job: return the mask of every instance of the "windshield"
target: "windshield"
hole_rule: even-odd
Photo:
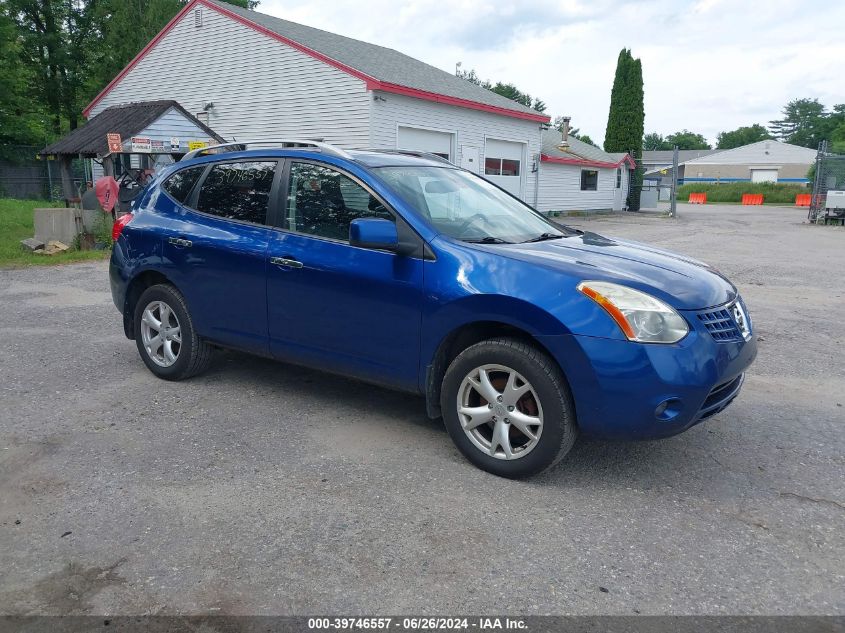
[[[378,175],[436,229],[445,235],[468,242],[511,243],[561,238],[569,234],[566,229],[553,224],[529,207],[478,176],[466,171],[451,168],[405,167],[376,167]]]

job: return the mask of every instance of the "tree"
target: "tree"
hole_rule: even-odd
[[[38,144],[44,141],[46,114],[40,104],[29,99],[29,93],[34,83],[34,78],[26,67],[20,63],[21,52],[20,41],[15,24],[8,15],[0,11],[0,146],[22,144]]]
[[[641,60],[633,58],[630,49],[622,49],[618,57],[616,72],[612,89],[609,113],[603,149],[608,152],[628,152],[636,160],[641,159],[644,130],[644,97]],[[640,187],[643,173],[642,168],[636,168],[628,201],[629,209],[639,210]]]
[[[782,141],[811,148],[816,148],[821,140],[830,132],[824,105],[814,98],[803,98],[790,101],[782,110],[784,116],[782,119],[770,121],[769,129],[774,137]]]
[[[681,131],[671,134],[666,137],[666,141],[669,145],[671,150],[675,145],[680,150],[692,150],[711,149],[711,147],[703,135],[685,129]]]
[[[457,76],[514,101],[542,113],[547,109],[545,102],[538,98],[533,98],[527,93],[522,92],[514,84],[498,82],[494,84],[487,80],[481,80],[474,69],[467,71],[457,70]]]
[[[651,132],[653,133],[646,134],[643,139],[643,151],[651,151],[670,150],[674,148],[670,143],[666,141],[662,135],[656,132]]]
[[[757,142],[773,138],[767,129],[762,124],[752,124],[754,125],[740,127],[732,131],[722,132],[717,135],[717,149],[731,149]]]

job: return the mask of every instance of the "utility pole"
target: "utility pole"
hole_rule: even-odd
[[[678,168],[679,154],[677,144],[673,148],[673,159],[672,178],[670,200],[670,217],[675,218],[677,217],[676,195],[677,193]]]

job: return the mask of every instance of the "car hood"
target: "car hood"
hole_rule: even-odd
[[[694,259],[633,242],[609,238],[590,232],[547,241],[497,247],[498,252],[524,261],[547,266],[581,279],[615,281],[655,295],[676,309],[694,310],[723,304],[733,300],[737,293],[733,284],[713,268]]]

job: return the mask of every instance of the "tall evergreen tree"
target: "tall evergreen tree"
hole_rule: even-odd
[[[641,60],[633,58],[630,49],[621,49],[619,56],[611,96],[610,108],[603,149],[608,152],[627,152],[637,161],[641,160],[644,129],[644,97]],[[633,210],[639,210],[641,184],[643,172],[642,168],[636,168],[629,193],[628,207]]]

